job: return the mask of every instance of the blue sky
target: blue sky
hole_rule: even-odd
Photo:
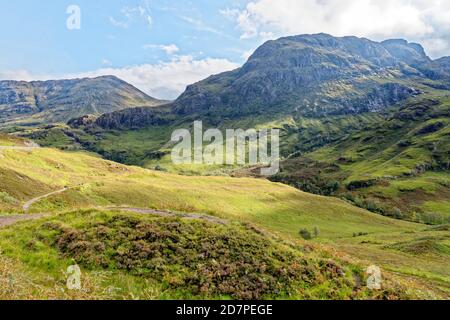
[[[4,49],[0,58],[0,70],[23,69],[33,73],[72,73],[92,70],[108,64],[118,67],[146,63],[155,63],[173,58],[157,46],[175,45],[180,49],[176,53],[180,55],[191,55],[198,59],[206,57],[225,58],[237,62],[242,62],[244,52],[254,48],[258,39],[241,40],[237,29],[233,27],[234,22],[223,16],[219,11],[230,6],[239,6],[243,1],[206,0],[194,1],[177,1],[103,0],[97,1],[87,0],[71,1],[51,0],[42,1],[28,0],[0,1],[0,37]],[[72,4],[78,5],[81,10],[81,30],[71,31],[66,28],[66,8]],[[146,11],[141,14],[140,8]],[[147,19],[151,19],[151,25]]]
[[[421,42],[432,57],[450,55],[449,34],[450,4],[437,0],[392,0],[388,1],[358,0],[196,0],[189,1],[147,0],[21,0],[9,1],[3,0],[0,4],[0,36],[2,51],[0,58],[0,79],[28,80],[90,76],[114,74],[135,85],[149,94],[161,98],[172,99],[182,92],[187,84],[200,80],[209,75],[238,67],[258,45],[269,39],[292,34],[326,32],[336,35],[357,35],[379,40],[396,37]],[[65,25],[69,16],[66,12],[69,5],[77,5],[81,11],[81,30],[69,30]]]

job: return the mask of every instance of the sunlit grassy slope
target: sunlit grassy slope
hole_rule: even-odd
[[[190,177],[152,171],[143,168],[127,166],[104,160],[82,152],[66,152],[45,148],[22,150],[0,149],[0,193],[0,207],[3,215],[22,211],[22,204],[31,198],[69,186],[67,191],[39,201],[31,207],[31,212],[40,212],[58,215],[68,211],[115,206],[151,208],[179,212],[190,212],[208,214],[223,218],[233,223],[248,223],[288,241],[303,242],[298,232],[302,229],[318,230],[318,236],[311,241],[336,247],[340,256],[362,258],[367,265],[375,263],[431,290],[440,296],[447,293],[449,274],[445,267],[449,255],[444,251],[434,251],[434,243],[443,248],[449,245],[445,240],[445,232],[431,234],[433,238],[430,250],[431,260],[424,260],[422,256],[404,250],[401,243],[428,236],[424,226],[384,217],[355,207],[339,199],[312,195],[288,186],[260,179],[220,177]],[[9,227],[18,238],[8,236],[3,245],[11,247],[10,259],[19,259],[26,267],[30,262],[18,253],[17,245],[25,240],[20,238],[21,230],[17,227]],[[135,280],[124,279],[116,281],[129,281],[125,286],[137,287]],[[27,222],[26,225],[39,229],[39,222]],[[50,254],[44,245],[42,249],[44,255]],[[34,235],[25,236],[28,242]],[[411,265],[405,267],[405,261],[409,261]],[[0,241],[5,234],[0,232]],[[39,269],[42,263],[34,266]]]
[[[296,235],[302,227],[320,225],[323,237],[339,237],[362,231],[379,232],[416,229],[415,225],[387,219],[352,206],[341,200],[306,194],[288,186],[257,179],[220,177],[189,177],[151,171],[136,167],[130,167],[99,159],[86,154],[65,152],[45,148],[26,151],[18,150],[1,150],[0,169],[3,175],[11,176],[10,180],[26,181],[23,186],[17,183],[14,187],[2,178],[0,184],[2,192],[7,196],[17,199],[16,205],[9,202],[2,205],[20,208],[20,203],[29,198],[68,186],[72,188],[65,193],[42,200],[30,209],[36,212],[55,211],[96,206],[133,206],[189,212],[201,212],[223,217],[257,222],[276,230]]]

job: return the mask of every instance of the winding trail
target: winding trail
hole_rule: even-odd
[[[115,210],[131,212],[146,215],[154,215],[164,217],[178,217],[186,219],[196,219],[224,225],[228,223],[228,221],[213,216],[201,214],[189,213],[182,213],[166,211],[162,211],[151,209],[128,207],[115,207],[111,206],[109,207],[98,207],[97,210]],[[40,213],[38,214],[26,214],[18,215],[0,216],[0,228],[13,225],[19,222],[32,220],[36,220],[49,215],[47,214]],[[22,207],[24,212],[28,213],[32,205],[41,200],[64,192],[70,189],[69,187],[65,187],[65,188],[48,193],[34,198],[24,203]],[[13,150],[32,151],[41,147],[37,145],[31,144],[30,145],[20,146],[0,146],[0,151],[5,150]]]
[[[109,207],[98,207],[97,210],[115,210],[131,212],[146,215],[154,215],[164,217],[178,217],[186,219],[194,219],[203,220],[214,223],[223,225],[228,224],[228,221],[220,218],[204,214],[187,213],[183,213],[166,211],[162,211],[151,209],[128,207],[111,206]],[[48,215],[49,214],[38,213],[36,214],[26,214],[18,215],[0,216],[0,228],[13,225],[19,222],[39,219]],[[41,200],[57,194],[63,193],[71,188],[66,187],[65,188],[51,192],[47,194],[36,197],[24,203],[22,207],[24,212],[27,213],[33,204]],[[33,144],[22,146],[0,146],[0,151],[5,150],[18,150],[29,151],[40,148],[40,146]]]
[[[22,221],[26,221],[39,219],[45,216],[44,214],[21,214],[23,215],[18,215],[0,216],[0,228],[3,227],[9,226]],[[69,189],[67,187],[60,190],[54,191],[50,193],[34,198],[28,201],[23,205],[23,209],[25,213],[29,211],[30,207],[35,203],[41,200],[50,196],[64,192]],[[2,148],[0,146],[0,151]]]
[[[184,213],[165,211],[151,209],[128,207],[111,206],[107,207],[97,207],[98,210],[115,210],[136,213],[143,215],[154,215],[162,217],[179,217],[185,219],[193,219],[204,220],[213,223],[224,225],[228,224],[228,221],[214,216],[191,213]],[[40,213],[38,214],[26,214],[20,215],[0,216],[0,228],[13,225],[19,222],[39,219],[49,215],[47,214]],[[25,212],[29,211],[30,207],[35,203],[50,196],[62,193],[70,189],[71,188],[65,187],[65,188],[34,198],[28,201],[23,205],[23,209]]]
[[[62,193],[68,190],[70,188],[65,187],[65,188],[40,196],[32,199],[26,202],[23,206],[23,210],[26,212],[28,212],[31,206],[35,203],[50,196]]]
[[[8,226],[13,225],[19,222],[24,221],[36,220],[41,218],[44,217],[44,214],[34,214],[32,215],[21,215],[1,216],[0,219],[0,228]]]

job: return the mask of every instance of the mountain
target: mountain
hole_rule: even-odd
[[[0,81],[0,123],[14,123],[25,124],[65,122],[72,118],[88,114],[101,114],[138,106],[155,106],[164,103],[151,97],[129,84],[113,76],[101,76],[103,77],[68,80],[36,81],[31,82],[19,81]]]
[[[107,129],[132,129],[149,127],[165,122],[168,108],[173,116],[182,119],[202,119],[216,125],[220,124],[225,119],[233,120],[257,115],[267,119],[287,115],[295,117],[316,117],[361,114],[367,112],[380,112],[392,106],[421,95],[429,89],[449,89],[450,71],[449,57],[433,61],[428,57],[420,44],[410,43],[402,39],[395,39],[378,42],[356,37],[335,37],[325,34],[286,37],[267,42],[257,49],[241,68],[213,76],[187,87],[186,91],[173,103],[165,106],[161,121],[157,109],[139,108],[116,112],[103,116],[100,126]]]
[[[337,38],[324,34],[289,37],[267,42],[257,49],[242,68],[214,76],[192,85],[173,103],[155,108],[145,107],[120,110],[98,116],[89,116],[71,120],[67,126],[40,129],[24,134],[41,145],[70,149],[86,149],[118,162],[186,174],[253,175],[251,170],[222,166],[178,167],[173,165],[170,158],[171,134],[177,128],[189,128],[194,120],[203,120],[204,127],[233,128],[278,127],[281,133],[280,150],[283,158],[280,174],[270,178],[311,193],[341,197],[359,206],[384,215],[417,222],[437,224],[450,221],[450,189],[448,184],[450,112],[450,58],[430,59],[420,45],[399,39],[377,42],[354,37]]]
[[[427,76],[424,71],[437,66],[438,62],[433,63],[419,44],[409,43],[405,40],[388,40],[381,43],[355,37],[346,37],[338,38],[325,34],[286,37],[267,42],[257,49],[245,64],[240,69],[212,76],[191,86],[174,102],[174,111],[183,116],[194,113],[232,117],[260,113],[287,113],[304,116],[316,116],[359,113],[380,111],[396,103],[421,93],[420,89],[416,86],[415,78],[422,82]]]

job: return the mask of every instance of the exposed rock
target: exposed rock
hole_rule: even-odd
[[[431,59],[427,56],[423,47],[419,44],[413,43],[409,43],[405,40],[401,39],[394,39],[390,40],[386,40],[381,43],[389,52],[393,56],[409,65],[413,66],[431,62]]]
[[[77,128],[84,127],[94,124],[95,122],[98,118],[98,116],[94,115],[85,115],[80,117],[69,120],[67,124],[71,127],[73,128]]]
[[[94,123],[95,125],[104,129],[113,130],[134,129],[157,125],[163,125],[169,123],[171,116],[159,110],[149,107],[144,107],[140,108],[132,108],[102,115]]]
[[[336,38],[326,34],[293,36],[267,42],[257,49],[242,68],[210,77],[205,80],[192,85],[175,101],[173,109],[177,114],[184,115],[195,113],[216,116],[233,117],[258,113],[287,113],[311,116],[334,114],[351,114],[371,111],[378,111],[420,93],[414,86],[414,82],[409,86],[400,81],[401,77],[423,76],[422,72],[416,69],[414,65],[427,64],[431,62],[420,45],[401,40],[391,40],[380,43],[355,37]]]

